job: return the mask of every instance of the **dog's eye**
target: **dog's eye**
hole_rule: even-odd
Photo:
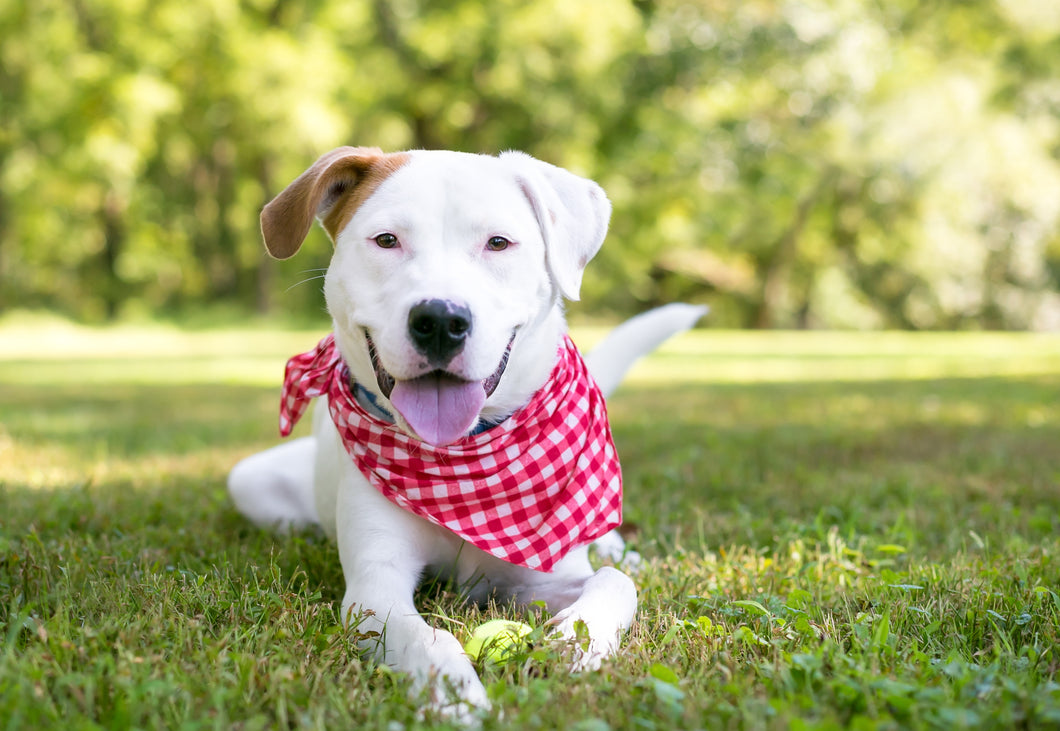
[[[489,251],[502,251],[506,249],[510,246],[511,242],[507,239],[501,236],[493,236],[488,241],[486,247]]]
[[[399,244],[397,237],[390,233],[383,233],[376,236],[374,239],[376,243],[380,248],[389,249],[397,248]]]

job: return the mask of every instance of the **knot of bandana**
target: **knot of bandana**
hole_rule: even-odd
[[[286,437],[313,397],[327,396],[331,417],[352,460],[367,480],[391,502],[454,533],[487,553],[513,564],[547,572],[573,548],[589,543],[621,524],[621,473],[608,422],[604,398],[572,341],[565,336],[549,380],[522,409],[497,425],[440,448],[411,437],[363,409],[352,393],[349,373],[334,343],[333,335],[326,336],[314,350],[291,358],[287,364],[281,404],[280,431]]]

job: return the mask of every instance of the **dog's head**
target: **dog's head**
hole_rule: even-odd
[[[315,219],[319,219],[336,247],[325,281],[325,298],[334,322],[336,342],[356,381],[389,402],[401,428],[434,445],[449,444],[472,430],[479,421],[500,418],[523,405],[548,377],[562,330],[561,298],[577,299],[584,267],[604,242],[611,206],[599,185],[519,152],[493,157],[441,151],[420,151],[386,154],[377,149],[344,147],[326,153],[263,209],[261,220],[266,247],[273,256],[286,259],[296,253]]]

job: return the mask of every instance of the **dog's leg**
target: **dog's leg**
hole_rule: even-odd
[[[433,708],[448,717],[465,722],[474,721],[476,712],[489,707],[487,694],[460,642],[449,632],[429,626],[414,606],[414,592],[422,572],[432,556],[439,556],[441,538],[433,527],[415,516],[393,505],[373,489],[356,484],[361,476],[347,474],[339,488],[336,539],[347,585],[342,604],[343,621],[358,633],[360,647],[391,668],[411,675],[415,695],[427,690]]]
[[[313,467],[316,450],[316,440],[312,437],[304,437],[275,447],[242,460],[231,471],[228,478],[228,490],[238,510],[257,525],[282,530],[298,529],[318,522],[313,496]]]
[[[571,644],[574,649],[573,667],[576,671],[596,669],[609,656],[618,651],[622,636],[633,620],[637,606],[637,593],[634,583],[627,575],[612,567],[604,567],[594,572],[589,561],[587,547],[572,552],[555,566],[553,572],[548,574],[524,570],[508,576],[510,593],[521,603],[544,601],[546,608],[554,615],[550,621],[556,637]],[[587,633],[588,644],[580,643]]]
[[[571,605],[560,611],[550,621],[559,637],[574,645],[574,658],[573,667],[575,671],[598,669],[604,660],[617,652],[623,634],[633,621],[637,605],[637,593],[633,580],[613,567],[603,567],[595,572],[583,585],[579,596]],[[588,643],[583,645],[580,641],[583,634],[588,634]]]

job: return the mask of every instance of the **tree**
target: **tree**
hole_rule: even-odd
[[[260,207],[322,151],[339,144],[462,149],[484,153],[517,147],[601,181],[615,203],[611,238],[586,276],[583,308],[624,314],[675,297],[708,300],[717,325],[768,327],[1060,327],[1060,198],[1059,67],[1060,15],[1042,4],[978,0],[956,4],[714,0],[540,0],[367,2],[259,0],[43,0],[0,7],[0,95],[4,124],[0,134],[0,308],[48,306],[81,318],[100,319],[126,312],[173,313],[205,306],[318,313],[322,306],[315,271],[325,266],[330,248],[320,233],[294,263],[269,262],[262,251],[256,218]]]

